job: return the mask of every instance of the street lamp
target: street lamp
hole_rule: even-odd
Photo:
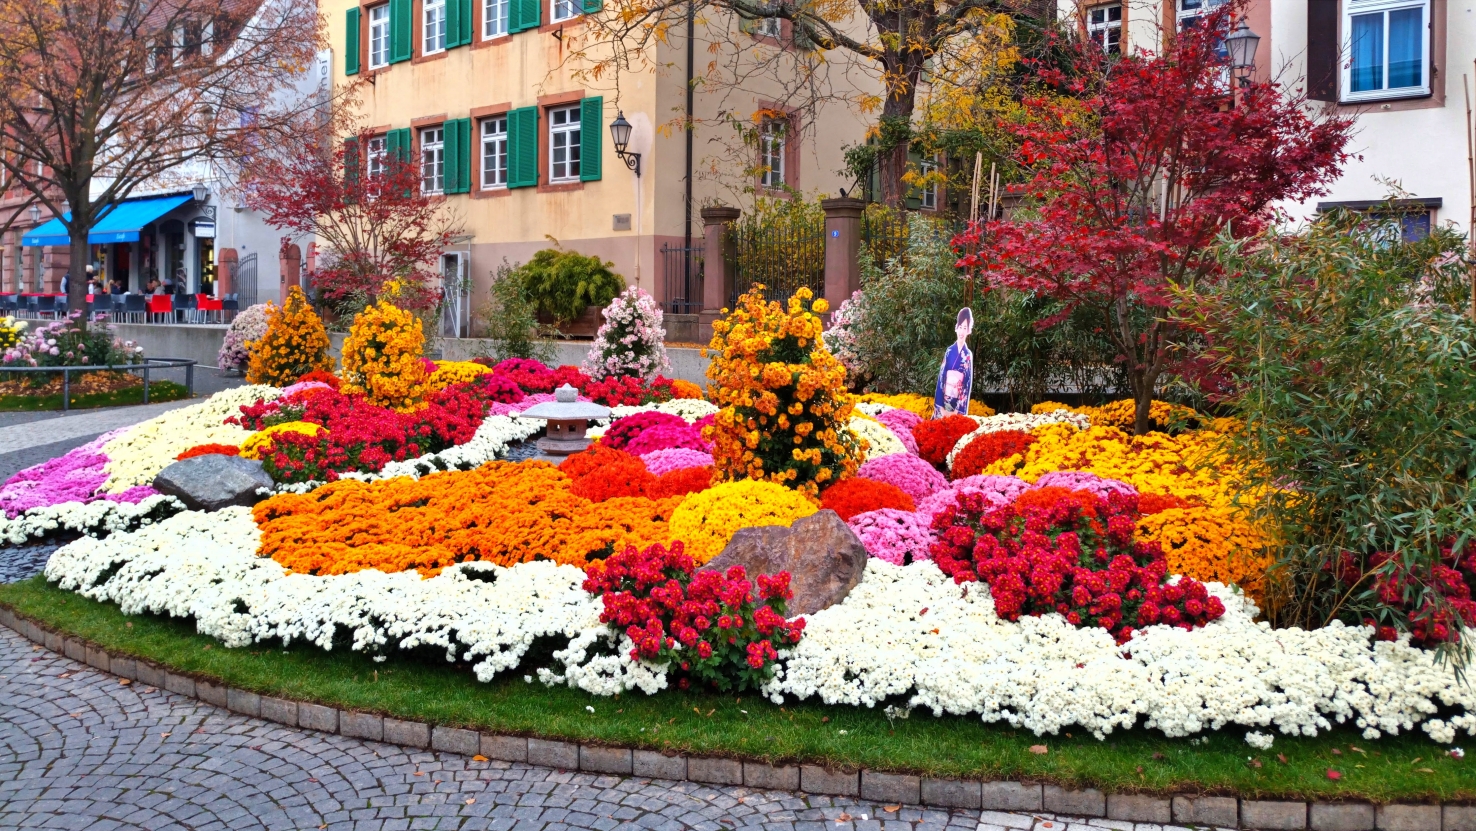
[[[627,151],[633,127],[623,116],[623,111],[618,111],[617,117],[610,125],[610,131],[617,156],[622,159],[628,168],[632,170],[639,179],[640,175],[640,154]]]
[[[193,186],[192,191],[193,198],[197,202],[204,203],[209,197],[209,189],[204,183],[200,183]]]
[[[33,204],[29,207],[28,211],[30,219],[33,225],[39,223],[41,212],[41,208],[37,205]]]
[[[1231,68],[1238,72],[1242,88],[1250,83],[1250,72],[1253,67],[1260,36],[1253,32],[1242,17],[1236,29],[1225,38],[1225,45],[1229,54]]]

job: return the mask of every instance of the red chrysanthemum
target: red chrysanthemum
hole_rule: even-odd
[[[948,454],[962,437],[976,429],[977,424],[973,419],[960,415],[951,415],[943,418],[926,421],[913,428],[913,436],[918,446],[920,456],[934,466],[941,468],[945,463]]]
[[[915,503],[907,493],[893,485],[862,477],[853,477],[842,481],[822,491],[820,495],[822,508],[834,511],[844,520],[848,521],[855,515],[885,508],[907,511],[915,511]]]
[[[1025,431],[1005,430],[983,434],[973,439],[956,455],[949,474],[951,479],[955,480],[981,474],[986,467],[1001,459],[1023,452],[1037,440],[1035,436]]]

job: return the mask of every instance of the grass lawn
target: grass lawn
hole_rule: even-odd
[[[639,692],[608,699],[525,681],[521,670],[481,684],[464,668],[433,659],[399,658],[377,664],[358,654],[320,651],[315,647],[225,649],[216,640],[195,634],[193,623],[150,616],[123,616],[117,608],[51,587],[40,577],[0,587],[0,602],[27,616],[92,641],[114,653],[131,655],[256,692],[399,717],[498,732],[784,763],[797,761],[950,777],[1038,780],[1117,791],[1236,794],[1247,798],[1366,799],[1378,802],[1476,800],[1476,759],[1457,761],[1419,732],[1369,743],[1349,728],[1314,738],[1278,738],[1270,752],[1256,751],[1243,742],[1243,728],[1210,735],[1197,744],[1141,730],[1112,734],[1103,742],[1081,732],[1044,737],[967,717],[934,717],[921,710],[891,725],[880,710],[806,703],[779,707],[754,695],[737,696],[667,690],[651,698]],[[1031,753],[1032,745],[1046,745],[1046,754]],[[1342,774],[1339,781],[1328,779],[1329,768]]]
[[[141,385],[114,391],[86,394],[72,394],[69,405],[70,409],[85,409],[143,403],[143,389]],[[62,394],[32,396],[20,395],[0,396],[0,411],[37,411],[58,410],[62,409]],[[178,400],[186,397],[187,391],[183,385],[167,380],[151,381],[149,388],[149,402],[156,403]]]

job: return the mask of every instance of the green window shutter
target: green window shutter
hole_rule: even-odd
[[[538,111],[536,107],[526,107],[509,111],[508,116],[508,188],[535,187],[538,181]]]
[[[583,0],[583,7],[582,9],[584,14],[595,14],[602,10],[602,0]]]
[[[585,97],[581,102],[580,158],[581,170],[580,177],[581,181],[599,181],[602,175],[602,146],[604,129],[603,118],[603,97]]]
[[[470,189],[470,181],[471,119],[459,119],[445,122],[443,126],[445,138],[445,193],[467,193]]]
[[[454,45],[469,45],[473,43],[473,19],[472,8],[474,0],[453,0],[459,24],[460,39]]]
[[[357,75],[360,70],[360,37],[361,33],[360,16],[360,9],[356,7],[347,10],[346,17],[345,50],[344,57],[345,75]]]
[[[738,20],[738,25],[739,31],[745,34],[753,35],[757,30],[759,22],[757,18],[747,18],[739,15]]]
[[[541,24],[542,0],[511,0],[511,11],[510,32],[515,32],[538,28]]]
[[[347,138],[344,143],[344,153],[343,160],[345,181],[351,183],[359,181],[363,161],[359,149],[358,138]]]
[[[412,0],[390,0],[390,63],[409,61],[412,56],[413,8]]]

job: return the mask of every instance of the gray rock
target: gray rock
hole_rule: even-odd
[[[271,487],[274,483],[259,461],[232,456],[211,454],[194,457],[173,463],[159,473],[153,483],[153,487],[162,493],[177,497],[191,510],[215,511],[229,506],[252,506],[263,497],[257,494],[258,489]]]
[[[743,565],[751,580],[758,575],[789,571],[794,598],[787,604],[787,614],[791,616],[812,614],[842,601],[860,581],[867,561],[867,554],[859,538],[834,511],[822,510],[815,514],[795,521],[791,527],[767,526],[741,528],[720,554],[704,566],[701,570],[725,570],[734,565]]]

